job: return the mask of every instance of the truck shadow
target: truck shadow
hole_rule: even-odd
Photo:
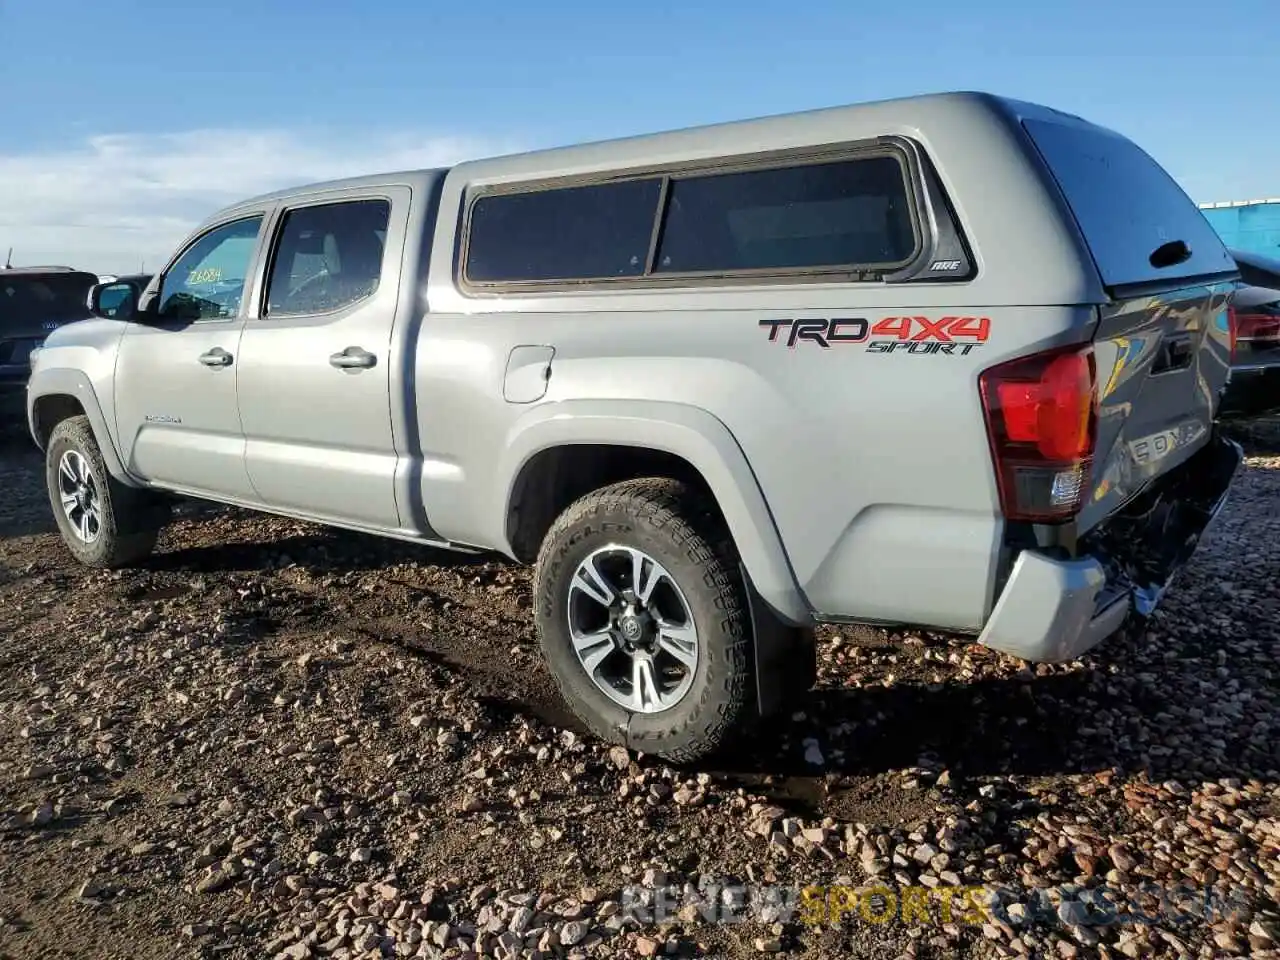
[[[718,775],[808,811],[836,815],[860,793],[858,780],[893,772],[918,781],[917,789],[931,794],[936,804],[944,794],[965,803],[979,796],[978,786],[1000,777],[1024,778],[1023,788],[1040,777],[1079,776],[1075,784],[1054,784],[1057,790],[1089,789],[1094,775],[1145,773],[1151,781],[1267,778],[1276,766],[1275,750],[1225,733],[1221,727],[1180,725],[1168,714],[1180,685],[1174,682],[1136,692],[1104,667],[1034,678],[989,678],[933,684],[898,683],[892,687],[816,688],[798,714],[764,725],[753,738],[711,764]],[[805,753],[815,743],[823,761],[820,767],[806,761]],[[942,792],[929,787],[945,769],[947,785]],[[1215,702],[1206,696],[1203,709],[1212,715]],[[917,777],[906,772],[914,767],[929,771]]]
[[[235,530],[237,539],[210,543],[187,544],[181,541],[162,545],[162,550],[144,562],[145,568],[156,571],[183,571],[192,573],[257,572],[295,563],[320,571],[330,571],[338,573],[375,571],[401,564],[421,564],[453,568],[481,565],[504,559],[491,554],[474,555],[338,529],[299,524],[306,527],[306,531],[254,539],[242,539],[243,531]],[[235,513],[223,508],[207,508],[202,506],[184,508],[184,519],[205,523],[220,513]],[[253,517],[248,520],[253,529],[263,529],[275,519]],[[205,529],[200,535],[209,536]]]

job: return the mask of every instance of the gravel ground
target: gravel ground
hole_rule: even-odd
[[[722,956],[893,957],[1280,956],[1280,751],[1276,747],[1280,641],[1280,424],[1255,429],[1233,500],[1143,637],[1117,638],[1077,663],[1032,668],[951,637],[858,628],[820,632],[820,683],[807,706],[710,768],[680,770],[594,742],[568,715],[537,655],[526,570],[492,559],[460,558],[236,511],[185,505],[149,563],[129,572],[95,573],[74,565],[53,532],[37,454],[19,434],[0,444],[0,958],[258,958]]]

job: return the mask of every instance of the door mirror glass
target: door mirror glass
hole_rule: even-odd
[[[90,291],[88,307],[95,317],[122,320],[130,320],[136,317],[139,293],[135,284],[129,281],[117,281],[95,285]]]

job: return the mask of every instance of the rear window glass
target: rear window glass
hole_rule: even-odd
[[[902,166],[889,156],[761,170],[673,179],[655,270],[662,273],[797,269],[902,263],[912,256],[916,243]]]
[[[1110,286],[1232,271],[1235,265],[1221,239],[1195,204],[1161,166],[1130,140],[1101,129],[1027,118],[1023,124],[1060,187],[1088,245],[1104,283]],[[1175,240],[1185,241],[1192,255],[1183,263],[1163,268],[1152,267],[1149,258],[1158,247]]]
[[[89,291],[96,281],[96,276],[80,274],[16,277],[7,277],[0,270],[0,324],[38,324],[49,320],[66,321],[85,318],[87,314],[86,302]]]
[[[660,193],[659,178],[508,194],[496,194],[479,197],[471,212],[466,271],[467,280],[480,283],[530,281],[603,279],[641,276],[645,269]]]

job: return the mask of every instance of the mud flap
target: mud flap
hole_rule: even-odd
[[[753,586],[745,568],[740,564],[740,573],[745,589],[752,629],[757,705],[760,718],[770,717],[785,709],[813,687],[816,680],[816,648],[813,628],[790,627],[773,614]]]

